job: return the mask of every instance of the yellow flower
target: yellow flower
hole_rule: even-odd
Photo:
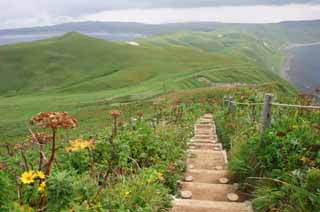
[[[158,180],[163,181],[164,180],[163,175],[161,172],[157,172]]]
[[[44,182],[43,182],[39,185],[38,190],[41,194],[42,193],[44,192],[46,187],[46,183]]]
[[[66,148],[65,149],[66,152],[72,152],[81,150],[86,149],[90,149],[95,147],[95,145],[94,140],[85,140],[81,138],[68,142],[70,143],[70,146]]]
[[[128,197],[130,193],[131,192],[125,192],[124,195],[126,197]]]
[[[36,177],[37,177],[42,180],[45,179],[45,174],[41,171],[37,171],[36,173]]]
[[[21,176],[20,179],[23,184],[30,184],[34,183],[34,180],[36,176],[34,172],[34,171],[31,170],[31,171],[24,172]]]

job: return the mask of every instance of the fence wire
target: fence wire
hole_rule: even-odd
[[[296,105],[290,104],[276,103],[272,103],[270,104],[274,106],[285,107],[291,107],[303,109],[313,109],[320,110],[320,106],[312,105],[308,106],[304,105]],[[264,105],[264,103],[243,103],[239,102],[231,101],[234,105],[238,105],[251,106]],[[224,100],[227,102],[231,102],[229,100]]]

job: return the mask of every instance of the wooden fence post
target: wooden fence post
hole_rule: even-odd
[[[263,109],[261,116],[262,127],[262,131],[269,127],[270,127],[272,115],[272,105],[273,95],[271,94],[265,94],[264,104]]]
[[[252,106],[251,115],[252,117],[251,118],[253,123],[257,122],[256,121],[256,106],[254,103]]]
[[[229,97],[229,102],[228,106],[229,110],[229,113],[233,113],[234,111],[234,106],[233,97]]]

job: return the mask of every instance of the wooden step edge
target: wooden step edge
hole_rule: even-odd
[[[188,170],[191,172],[201,174],[199,173],[208,174],[218,174],[225,173],[227,176],[229,173],[229,171],[227,170],[215,170],[199,169],[190,169],[192,170]]]
[[[206,209],[206,211],[210,210],[215,211],[215,210],[224,211],[245,212],[252,212],[250,206],[245,202],[231,202],[217,201],[197,200],[192,200],[176,199],[172,201],[173,210],[171,211],[176,212],[180,211],[176,209],[182,208],[189,209],[188,211],[200,211]]]

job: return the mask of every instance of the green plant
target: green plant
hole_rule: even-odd
[[[47,210],[51,212],[55,212],[60,211],[60,210],[69,208],[70,205],[73,200],[75,194],[74,185],[74,180],[73,173],[69,171],[63,171],[61,172],[55,172],[48,178],[47,185]]]

